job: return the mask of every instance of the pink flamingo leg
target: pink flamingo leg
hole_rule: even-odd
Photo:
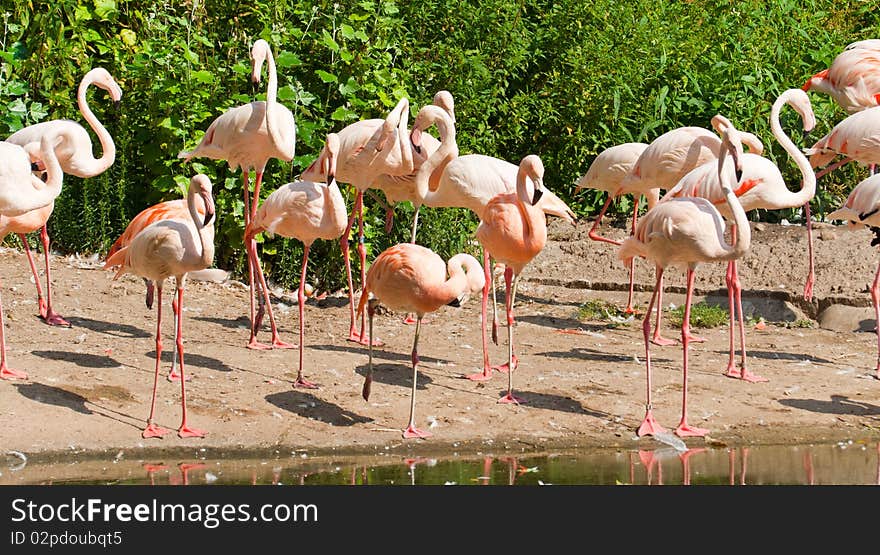
[[[249,299],[250,337],[247,347],[249,349],[262,350],[270,349],[271,347],[257,341],[256,337],[262,320],[262,306],[259,315],[255,309],[256,298],[255,291],[255,275],[251,251],[249,247],[247,239],[245,239],[246,254],[248,263],[249,285]],[[244,207],[243,214],[246,226],[251,220],[249,180],[249,171],[243,170],[242,174]]]
[[[45,320],[48,311],[41,284],[41,281],[35,265],[26,235],[22,233],[18,233],[17,235],[21,241],[27,257],[29,265],[32,271],[37,292],[40,317]]]
[[[817,180],[827,174],[853,161],[853,158],[846,157],[829,166],[818,172],[817,171],[815,176]]]
[[[705,436],[709,430],[689,426],[687,422],[687,382],[688,360],[689,342],[690,344],[689,326],[690,310],[695,276],[693,268],[688,268],[687,275],[687,290],[682,328],[683,360],[683,381],[682,414],[681,420],[674,433],[680,437]]]
[[[496,346],[498,343],[498,336],[497,331],[498,327],[497,306],[496,286],[494,274],[494,269],[492,269],[490,273],[490,277],[492,298],[493,320],[492,319],[491,332],[492,341]]]
[[[172,367],[167,377],[168,382],[173,382],[182,379],[182,375],[177,367],[178,354],[176,348],[176,341],[174,344],[174,349],[172,353]],[[174,331],[175,337],[177,337],[178,331],[178,321],[177,316],[179,309],[177,298],[175,297],[172,301],[172,308],[174,316]]]
[[[412,385],[410,415],[408,427],[403,432],[403,438],[408,439],[414,438],[425,439],[432,436],[431,432],[420,430],[415,427],[414,417],[415,401],[417,385],[418,369],[419,359],[417,349],[421,323],[421,317],[418,315],[416,324],[415,335],[412,353],[413,379]]]
[[[506,307],[508,319],[508,327],[512,326],[512,299],[511,295],[512,283],[514,280],[513,271],[511,267],[506,267],[504,275],[506,299]],[[513,351],[512,343],[509,350],[511,350],[508,362],[501,365],[492,366],[492,369],[501,372],[509,372],[512,364],[513,369],[515,370],[518,364],[518,360]],[[510,330],[509,332],[509,338],[512,337]]]
[[[808,272],[808,276],[805,284],[804,293],[804,300],[811,301],[813,297],[813,289],[815,281],[814,258],[814,252],[812,232],[811,215],[810,203],[808,201],[804,206],[806,220],[806,224],[808,243],[808,263],[809,267]]]
[[[44,254],[46,270],[46,312],[44,316],[41,309],[41,314],[45,322],[50,325],[57,326],[71,327],[71,324],[54,311],[52,307],[52,297],[51,274],[49,261],[50,251],[50,238],[49,238],[46,225],[41,228],[41,238]]]
[[[346,230],[340,240],[343,257],[345,260],[348,288],[350,313],[350,329],[348,341],[356,342],[360,342],[360,335],[357,333],[355,323],[355,313],[354,290],[350,258],[350,250],[349,243],[351,230],[358,210],[358,201],[356,200]]]
[[[621,245],[621,242],[600,236],[596,231],[606,211],[614,197],[610,193],[607,199],[595,221],[588,233],[589,238],[595,241],[607,242],[617,246]]]
[[[634,258],[629,270],[629,290],[627,304],[624,310],[625,315],[634,313],[633,305],[634,289],[634,276],[635,260]],[[631,236],[635,234],[637,224],[639,203],[641,199],[641,195],[635,203],[633,214],[633,218],[631,232]]]
[[[735,485],[735,467],[736,451],[733,449],[728,449],[729,475],[729,485]]]
[[[205,432],[201,430],[189,427],[187,423],[186,392],[186,383],[184,365],[184,355],[182,335],[183,289],[178,283],[177,292],[177,304],[178,308],[176,318],[177,318],[176,345],[180,363],[182,408],[182,419],[180,427],[178,430],[178,436],[182,438],[195,437],[205,437]]]
[[[731,264],[732,266],[732,278],[731,285],[733,289],[736,303],[736,309],[738,320],[739,335],[741,350],[741,366],[739,371],[733,370],[733,372],[728,371],[728,376],[733,377],[738,377],[750,383],[758,383],[770,381],[768,379],[753,373],[747,369],[747,354],[745,344],[745,331],[744,316],[742,308],[741,292],[742,290],[740,281],[738,275],[737,261],[733,260]],[[731,357],[733,356],[733,352],[731,352]]]
[[[652,376],[649,338],[651,330],[651,314],[655,301],[659,298],[659,293],[662,289],[662,276],[664,271],[662,267],[656,266],[656,279],[655,288],[648,306],[642,326],[645,345],[646,372],[647,378],[646,413],[644,418],[637,431],[637,436],[653,435],[659,433],[665,433],[666,429],[659,425],[653,415],[652,408]]]
[[[158,437],[162,437],[170,431],[155,424],[154,420],[156,401],[159,370],[160,369],[162,348],[161,327],[162,305],[162,287],[160,284],[157,288],[158,303],[157,310],[156,351],[156,360],[154,376],[154,384],[152,392],[150,413],[147,421],[147,425],[142,434],[143,439]]]
[[[874,376],[876,379],[880,379],[880,266],[879,266],[873,283],[871,289],[871,295],[872,301],[875,311],[875,316],[878,323],[877,327],[878,341],[878,358]]]
[[[269,315],[272,338],[272,342],[271,347],[285,349],[294,348],[294,345],[281,340],[277,329],[277,325],[271,303],[268,286],[264,275],[261,268],[261,263],[256,248],[256,240],[250,240],[248,247],[251,253],[251,258],[253,267],[256,271],[262,291],[263,299]]]
[[[7,366],[6,357],[5,326],[2,305],[2,301],[0,301],[0,379],[19,379],[24,380],[28,379],[28,375],[24,372],[12,369]]]
[[[318,385],[304,379],[303,374],[304,329],[304,313],[305,297],[304,290],[306,273],[310,246],[306,245],[304,249],[303,261],[300,284],[298,292],[299,326],[299,368],[296,380],[293,384],[295,388],[317,389]]]
[[[484,286],[482,292],[481,315],[481,334],[483,353],[483,371],[473,374],[467,375],[466,378],[474,381],[487,381],[491,379],[492,375],[492,369],[489,358],[488,349],[487,321],[489,288],[490,286],[491,270],[489,254],[484,248],[483,253],[483,260],[485,280]]]
[[[660,333],[661,327],[663,306],[662,305],[663,290],[662,277],[662,272],[660,272],[660,279],[659,286],[656,290],[657,297],[656,320],[653,337],[651,338],[651,342],[659,346],[667,346],[674,345],[676,341],[661,337]]]
[[[358,236],[357,249],[360,263],[361,285],[362,289],[366,279],[366,252],[364,232],[363,209],[363,192],[359,191],[356,203],[358,208]],[[359,344],[365,345],[371,340],[375,346],[381,346],[385,344],[381,339],[370,337],[365,339],[364,333],[366,322],[366,315],[362,314],[361,319]]]
[[[508,287],[507,310],[508,336],[508,361],[507,366],[508,370],[508,390],[507,394],[498,400],[499,403],[514,404],[518,405],[526,401],[514,395],[512,381],[513,371],[517,368],[518,364],[517,360],[514,354],[514,314],[513,310],[519,275],[514,275],[512,281],[512,285]]]

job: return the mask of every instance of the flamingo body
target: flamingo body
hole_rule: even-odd
[[[829,68],[814,75],[803,86],[804,91],[813,90],[831,95],[837,103],[850,114],[880,105],[880,39],[870,39],[852,43],[836,56]]]

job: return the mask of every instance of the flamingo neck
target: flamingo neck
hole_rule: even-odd
[[[268,74],[266,105],[265,111],[267,131],[275,147],[282,156],[278,156],[286,161],[292,160],[295,152],[295,128],[290,130],[283,129],[284,118],[279,117],[281,107],[277,102],[277,93],[278,87],[276,66],[273,53],[269,47],[266,58]]]
[[[482,289],[485,282],[483,269],[477,261],[468,255],[458,254],[449,259],[447,263],[447,270],[449,277],[446,281],[439,285],[434,293],[444,304],[461,297],[463,293]]]
[[[195,190],[191,190],[188,194],[187,199],[187,207],[198,234],[201,247],[201,254],[198,260],[199,269],[209,268],[213,263],[214,253],[214,229],[213,220],[206,226],[203,219],[199,214],[196,199],[197,194]]]
[[[735,227],[734,241],[732,245],[723,244],[723,248],[726,254],[719,259],[723,260],[732,260],[740,258],[747,252],[750,246],[751,230],[747,216],[740,202],[733,189],[735,178],[732,173],[724,171],[725,162],[728,157],[724,152],[718,160],[719,172],[719,180],[722,184],[722,189],[733,219]]]
[[[783,148],[794,160],[802,176],[802,183],[800,191],[791,194],[790,206],[800,206],[810,201],[815,194],[816,186],[816,178],[815,173],[808,159],[783,130],[779,118],[782,106],[791,103],[788,93],[783,93],[775,101],[771,110],[770,124],[772,133]]]
[[[454,124],[446,111],[440,108],[436,108],[431,111],[434,120],[427,125],[432,123],[437,126],[440,139],[440,145],[437,149],[428,159],[424,161],[415,175],[416,193],[417,203],[430,205],[439,192],[435,186],[435,191],[431,191],[429,186],[432,181],[437,183],[445,170],[446,166],[459,155]]]
[[[83,117],[96,134],[100,142],[102,149],[102,154],[100,158],[94,159],[90,168],[88,168],[89,173],[96,174],[103,172],[114,163],[116,151],[115,144],[111,135],[91,110],[87,102],[86,93],[89,86],[93,81],[88,75],[80,84],[77,94],[77,100],[79,109]]]

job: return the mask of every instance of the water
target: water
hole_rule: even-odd
[[[31,462],[9,454],[0,468],[0,484],[232,484],[321,485],[331,484],[374,485],[444,485],[604,485],[625,484],[648,485],[863,485],[880,484],[880,444],[875,442],[852,441],[826,445],[764,446],[729,448],[693,448],[685,452],[666,446],[648,450],[585,450],[561,452],[548,455],[521,455],[460,454],[443,457],[405,457],[395,454],[354,457],[312,457],[301,451],[280,455],[275,452],[263,459],[237,458],[234,452],[216,458],[129,460],[123,451],[111,460],[74,460],[70,455],[63,461]]]

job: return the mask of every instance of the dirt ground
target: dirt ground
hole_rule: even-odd
[[[10,366],[30,373],[30,380],[0,382],[0,451],[16,450],[35,456],[70,453],[160,452],[164,450],[303,449],[341,453],[376,452],[377,448],[418,453],[490,445],[518,450],[585,446],[630,447],[654,440],[636,438],[634,432],[644,414],[645,388],[644,350],[639,321],[616,327],[605,321],[578,321],[578,305],[594,297],[624,303],[626,274],[613,246],[587,240],[588,221],[574,229],[554,220],[549,245],[524,274],[517,301],[519,369],[514,374],[516,391],[526,402],[519,406],[496,404],[507,383],[503,373],[482,385],[461,378],[477,369],[481,361],[478,298],[459,308],[444,307],[423,329],[416,423],[435,434],[430,440],[402,440],[400,430],[407,422],[411,376],[409,364],[414,328],[403,324],[398,314],[377,317],[376,332],[387,344],[375,351],[377,364],[371,401],[360,398],[368,350],[345,340],[349,311],[341,293],[306,303],[306,376],[322,385],[315,391],[294,390],[297,350],[252,351],[247,349],[247,292],[237,283],[190,282],[185,297],[186,370],[192,377],[187,390],[191,424],[209,432],[205,439],[142,439],[140,433],[147,415],[153,376],[155,312],[144,308],[142,281],[130,276],[111,282],[111,274],[75,257],[53,257],[55,308],[74,325],[70,329],[50,327],[38,320],[34,288],[23,253],[9,248],[0,254],[0,277]],[[709,341],[692,344],[689,390],[691,423],[711,429],[709,439],[688,439],[688,445],[816,442],[880,437],[880,382],[872,378],[878,348],[873,332],[845,332],[771,324],[760,330],[750,327],[747,334],[751,370],[769,378],[769,383],[751,384],[723,377],[727,358],[727,327],[696,331]],[[760,224],[754,228],[753,249],[740,264],[747,305],[769,320],[782,311],[790,321],[815,316],[833,303],[869,307],[868,287],[879,261],[868,232],[824,225],[816,230],[817,300],[808,304],[800,298],[806,271],[806,235],[803,227]],[[655,413],[661,424],[675,428],[681,410],[681,347],[654,347]],[[158,424],[176,430],[180,420],[180,385],[159,379]],[[698,269],[697,287],[700,297],[722,293],[724,267],[704,265]],[[298,329],[296,308],[284,294],[278,312],[283,339],[296,343]],[[645,310],[654,273],[642,260],[637,266],[637,308]],[[682,303],[683,272],[670,270],[665,303]],[[170,365],[172,321],[166,308],[164,370]],[[504,362],[506,329],[500,328],[500,345],[491,347],[493,363]],[[622,223],[602,231],[618,239],[625,234]],[[663,334],[676,339],[678,331],[667,324]]]

